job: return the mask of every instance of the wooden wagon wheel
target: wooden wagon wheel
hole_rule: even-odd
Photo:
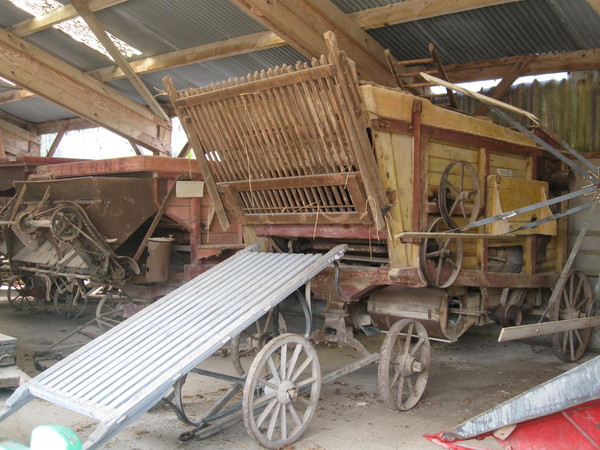
[[[87,294],[82,284],[78,279],[73,281],[67,281],[54,292],[54,305],[57,312],[60,316],[66,319],[73,319],[79,317],[84,312],[87,305]]]
[[[321,388],[321,374],[317,353],[307,339],[299,335],[285,334],[272,339],[258,354],[249,369],[243,393],[243,415],[245,426],[250,435],[262,446],[272,449],[278,449],[297,440],[308,426],[316,410]]]
[[[429,366],[431,361],[429,340],[427,332],[422,324],[416,321],[408,319],[401,319],[390,328],[382,345],[378,369],[378,378],[379,390],[383,400],[393,410],[405,411],[414,407],[420,399],[428,382]]]
[[[447,225],[451,228],[457,228],[458,226],[452,217],[458,215],[464,217],[465,225],[475,221],[478,216],[481,204],[481,192],[480,185],[477,173],[471,164],[465,161],[454,161],[447,166],[442,175],[438,192],[438,204],[440,213]],[[467,211],[467,204],[471,207],[470,215]],[[467,189],[466,184],[472,184],[473,188]],[[455,180],[458,179],[458,183],[450,181],[450,177]]]
[[[419,251],[419,266],[423,276],[430,286],[445,288],[450,286],[457,278],[462,265],[463,253],[463,245],[461,240],[448,237],[438,236],[431,236],[433,237],[423,239]],[[441,217],[433,220],[428,226],[426,231],[433,233],[442,233],[443,221]]]
[[[240,357],[247,356],[253,352],[257,352],[263,348],[270,340],[279,335],[287,333],[287,327],[283,315],[277,312],[277,324],[274,323],[276,308],[272,308],[269,313],[256,321],[253,327],[245,330],[231,340],[231,352],[232,362],[234,367],[240,376],[244,375],[246,372],[242,365]],[[240,345],[244,344],[243,339],[248,348],[241,352]]]
[[[583,273],[573,269],[569,273],[554,305],[550,314],[550,319],[554,321],[561,320],[575,319],[585,317],[592,315],[593,295],[593,291],[587,276]],[[573,362],[579,360],[584,353],[589,343],[592,331],[591,327],[586,329],[572,330],[554,334],[552,341],[554,350],[557,356],[562,360],[566,362]]]
[[[127,318],[124,314],[123,305],[133,302],[132,301],[131,297],[118,289],[110,289],[100,300],[96,309],[96,323],[98,327],[104,330],[108,330],[122,322]]]
[[[14,309],[18,311],[35,309],[40,299],[45,299],[47,290],[45,284],[38,282],[36,276],[17,276],[10,279],[8,283],[7,298],[8,302]]]
[[[245,330],[231,340],[231,350],[232,362],[234,367],[240,376],[245,375],[246,371],[243,366],[240,358],[256,352],[263,348],[265,344],[275,337],[288,332],[287,326],[283,316],[281,313],[275,316],[275,312],[277,308],[273,308],[264,316],[255,322],[254,326]],[[308,338],[310,334],[312,318],[311,313],[305,298],[298,290],[293,295],[298,301],[303,313],[305,325],[304,336]],[[243,352],[239,347],[247,343],[247,348]],[[277,324],[273,323],[276,316],[278,319]]]

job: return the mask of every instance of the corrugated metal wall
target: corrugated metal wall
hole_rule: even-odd
[[[582,152],[600,153],[600,70],[580,71],[571,73],[568,79],[557,81],[535,82],[527,84],[520,84],[512,87],[501,100],[535,114],[540,118],[542,123],[560,136],[576,149]],[[459,103],[461,109],[469,112],[473,112],[478,102],[468,97],[460,96]],[[524,124],[531,125],[524,120],[518,119]],[[491,91],[482,91],[484,95]]]

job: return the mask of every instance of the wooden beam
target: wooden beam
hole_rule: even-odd
[[[6,30],[21,37],[44,30],[62,22],[72,19],[79,15],[72,5],[65,5],[43,15],[23,21]],[[128,0],[90,0],[86,3],[91,11],[99,11],[127,1]]]
[[[63,122],[61,129],[59,130],[48,151],[46,157],[53,157],[64,136],[68,129],[68,122]]]
[[[17,136],[21,138],[39,145],[40,143],[40,136],[13,124],[7,121],[0,119],[0,129],[4,130]]]
[[[350,14],[361,28],[366,29],[371,29],[435,17],[445,15],[509,3],[517,2],[523,0],[454,0],[450,1],[428,0],[405,0],[407,1],[394,3],[384,6],[367,9]]]
[[[382,84],[389,84],[393,83],[393,77],[388,68],[384,53],[384,48],[356,24],[352,17],[346,15],[328,0],[283,0],[275,3],[269,0],[231,0],[235,4],[284,40],[295,49],[309,59],[318,58],[321,54],[326,54],[327,50],[323,35],[326,31],[331,31],[335,34],[340,46],[355,63],[360,78]]]
[[[0,104],[3,104],[21,100],[25,98],[31,97],[36,95],[24,89],[16,88],[13,89],[9,90],[0,93]]]
[[[517,62],[510,68],[489,96],[489,97],[500,100],[513,84],[522,74],[525,69],[536,59],[536,55],[527,55],[519,58]],[[484,103],[480,102],[473,115],[479,116],[483,115],[488,111],[488,106]]]
[[[587,0],[588,4],[595,10],[598,15],[600,15],[600,0]]]
[[[68,64],[46,53],[5,30],[0,30],[0,75],[37,94],[128,139],[131,139],[149,149],[168,152],[169,142],[165,140],[165,130],[170,130],[170,123],[154,115],[146,107],[123,95],[117,91],[74,68]]]
[[[127,78],[149,107],[156,115],[167,121],[170,119],[140,78],[130,66],[127,60],[122,54],[107,33],[103,25],[96,18],[83,0],[69,0],[93,33],[118,66],[125,74]]]
[[[180,151],[177,155],[177,158],[185,158],[189,154],[190,148],[190,144],[189,139],[183,146]]]
[[[167,69],[234,56],[251,52],[268,49],[285,45],[285,41],[271,32],[262,32],[248,35],[177,51],[129,62],[130,66],[138,74],[154,72]],[[116,65],[87,72],[88,74],[104,82],[116,80],[125,77],[124,73]]]
[[[136,155],[143,156],[143,154],[141,150],[138,145],[134,142],[130,140],[129,141],[129,142]]]
[[[99,126],[97,124],[86,119],[82,118],[73,118],[75,119],[70,119],[48,122],[40,123],[34,125],[34,131],[40,135],[45,134],[58,133],[65,123],[68,127],[68,130],[71,131],[87,129],[93,128],[97,128]]]
[[[523,71],[522,76],[581,70],[590,70],[600,68],[600,48],[549,54],[539,54]],[[445,68],[451,81],[455,83],[477,81],[501,78],[518,62],[521,56],[503,58],[450,65],[446,65]]]
[[[2,130],[0,130],[0,157],[5,157],[6,155],[4,148],[4,143],[2,134]]]

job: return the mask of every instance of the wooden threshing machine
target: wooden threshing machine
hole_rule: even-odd
[[[390,381],[387,369],[393,343],[407,332],[454,341],[472,326],[496,322],[505,327],[520,324],[525,313],[557,320],[582,318],[591,314],[592,290],[585,276],[577,271],[566,274],[559,297],[546,312],[548,295],[566,261],[566,221],[560,218],[566,207],[569,173],[565,165],[526,134],[440,106],[402,90],[357,82],[352,63],[338,50],[333,35],[326,36],[330,57],[278,68],[202,88],[176,91],[168,77],[164,80],[172,102],[188,135],[221,222],[240,221],[248,244],[258,242],[281,252],[325,252],[344,242],[349,247],[341,263],[312,279],[312,296],[324,301],[324,327],[312,338],[351,345],[365,355],[369,352],[352,336],[353,329],[388,330],[388,364],[380,364],[380,384]],[[415,404],[424,389],[423,377],[429,363],[429,351],[419,350],[392,363],[409,384],[405,394],[386,396],[391,407],[406,409]],[[555,348],[561,359],[578,360],[588,344],[591,328],[555,334]],[[477,226],[480,217],[494,217]],[[474,227],[470,232],[461,232],[461,227]],[[385,343],[381,361],[386,359]]]

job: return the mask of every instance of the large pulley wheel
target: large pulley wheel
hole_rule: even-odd
[[[447,166],[442,175],[439,187],[438,196],[438,203],[440,214],[443,218],[446,224],[451,228],[459,227],[453,218],[462,217],[465,225],[472,223],[477,219],[481,205],[481,192],[480,185],[477,173],[471,164],[465,161],[454,161]]]
[[[248,372],[242,400],[244,424],[249,434],[262,446],[271,449],[278,449],[292,443],[298,439],[308,426],[315,412],[319,398],[321,385],[320,366],[316,351],[306,338],[295,334],[285,334],[275,338],[265,345],[257,355]]]
[[[34,276],[12,277],[8,282],[7,299],[9,303],[15,310],[20,311],[35,309],[39,301],[45,299],[47,291],[45,283]]]
[[[444,225],[442,217],[433,220],[427,227],[426,231],[432,233],[438,233],[438,236],[429,237],[422,240],[419,252],[419,265],[422,275],[430,286],[445,288],[449,287],[457,278],[462,265],[463,255],[463,245],[460,239],[442,236]]]
[[[87,305],[87,294],[80,281],[76,280],[67,282],[56,290],[54,296],[54,305],[57,312],[63,318],[70,320],[79,317],[84,312]]]
[[[427,332],[422,324],[416,321],[408,319],[401,319],[390,328],[382,345],[378,369],[378,381],[380,394],[384,402],[393,410],[405,411],[414,407],[420,399],[425,389],[428,379],[431,358],[430,353],[430,346]]]
[[[231,340],[231,352],[232,362],[234,367],[240,376],[243,376],[246,372],[242,364],[241,357],[247,356],[260,350],[271,340],[277,336],[287,333],[287,327],[284,319],[281,313],[276,312],[276,308],[272,308],[267,315],[257,320],[253,326],[245,330]]]
[[[550,313],[550,319],[554,321],[563,320],[576,319],[591,316],[593,304],[593,291],[587,276],[583,273],[573,269],[568,275],[562,288]],[[554,350],[556,354],[562,361],[569,362],[573,362],[579,360],[584,353],[589,343],[591,336],[592,328],[583,328],[585,329],[571,330],[554,334],[552,341]]]
[[[54,212],[51,218],[51,229],[52,233],[58,240],[65,241],[70,241],[76,238],[80,234],[83,221],[81,214],[77,209],[71,206],[62,206]]]

